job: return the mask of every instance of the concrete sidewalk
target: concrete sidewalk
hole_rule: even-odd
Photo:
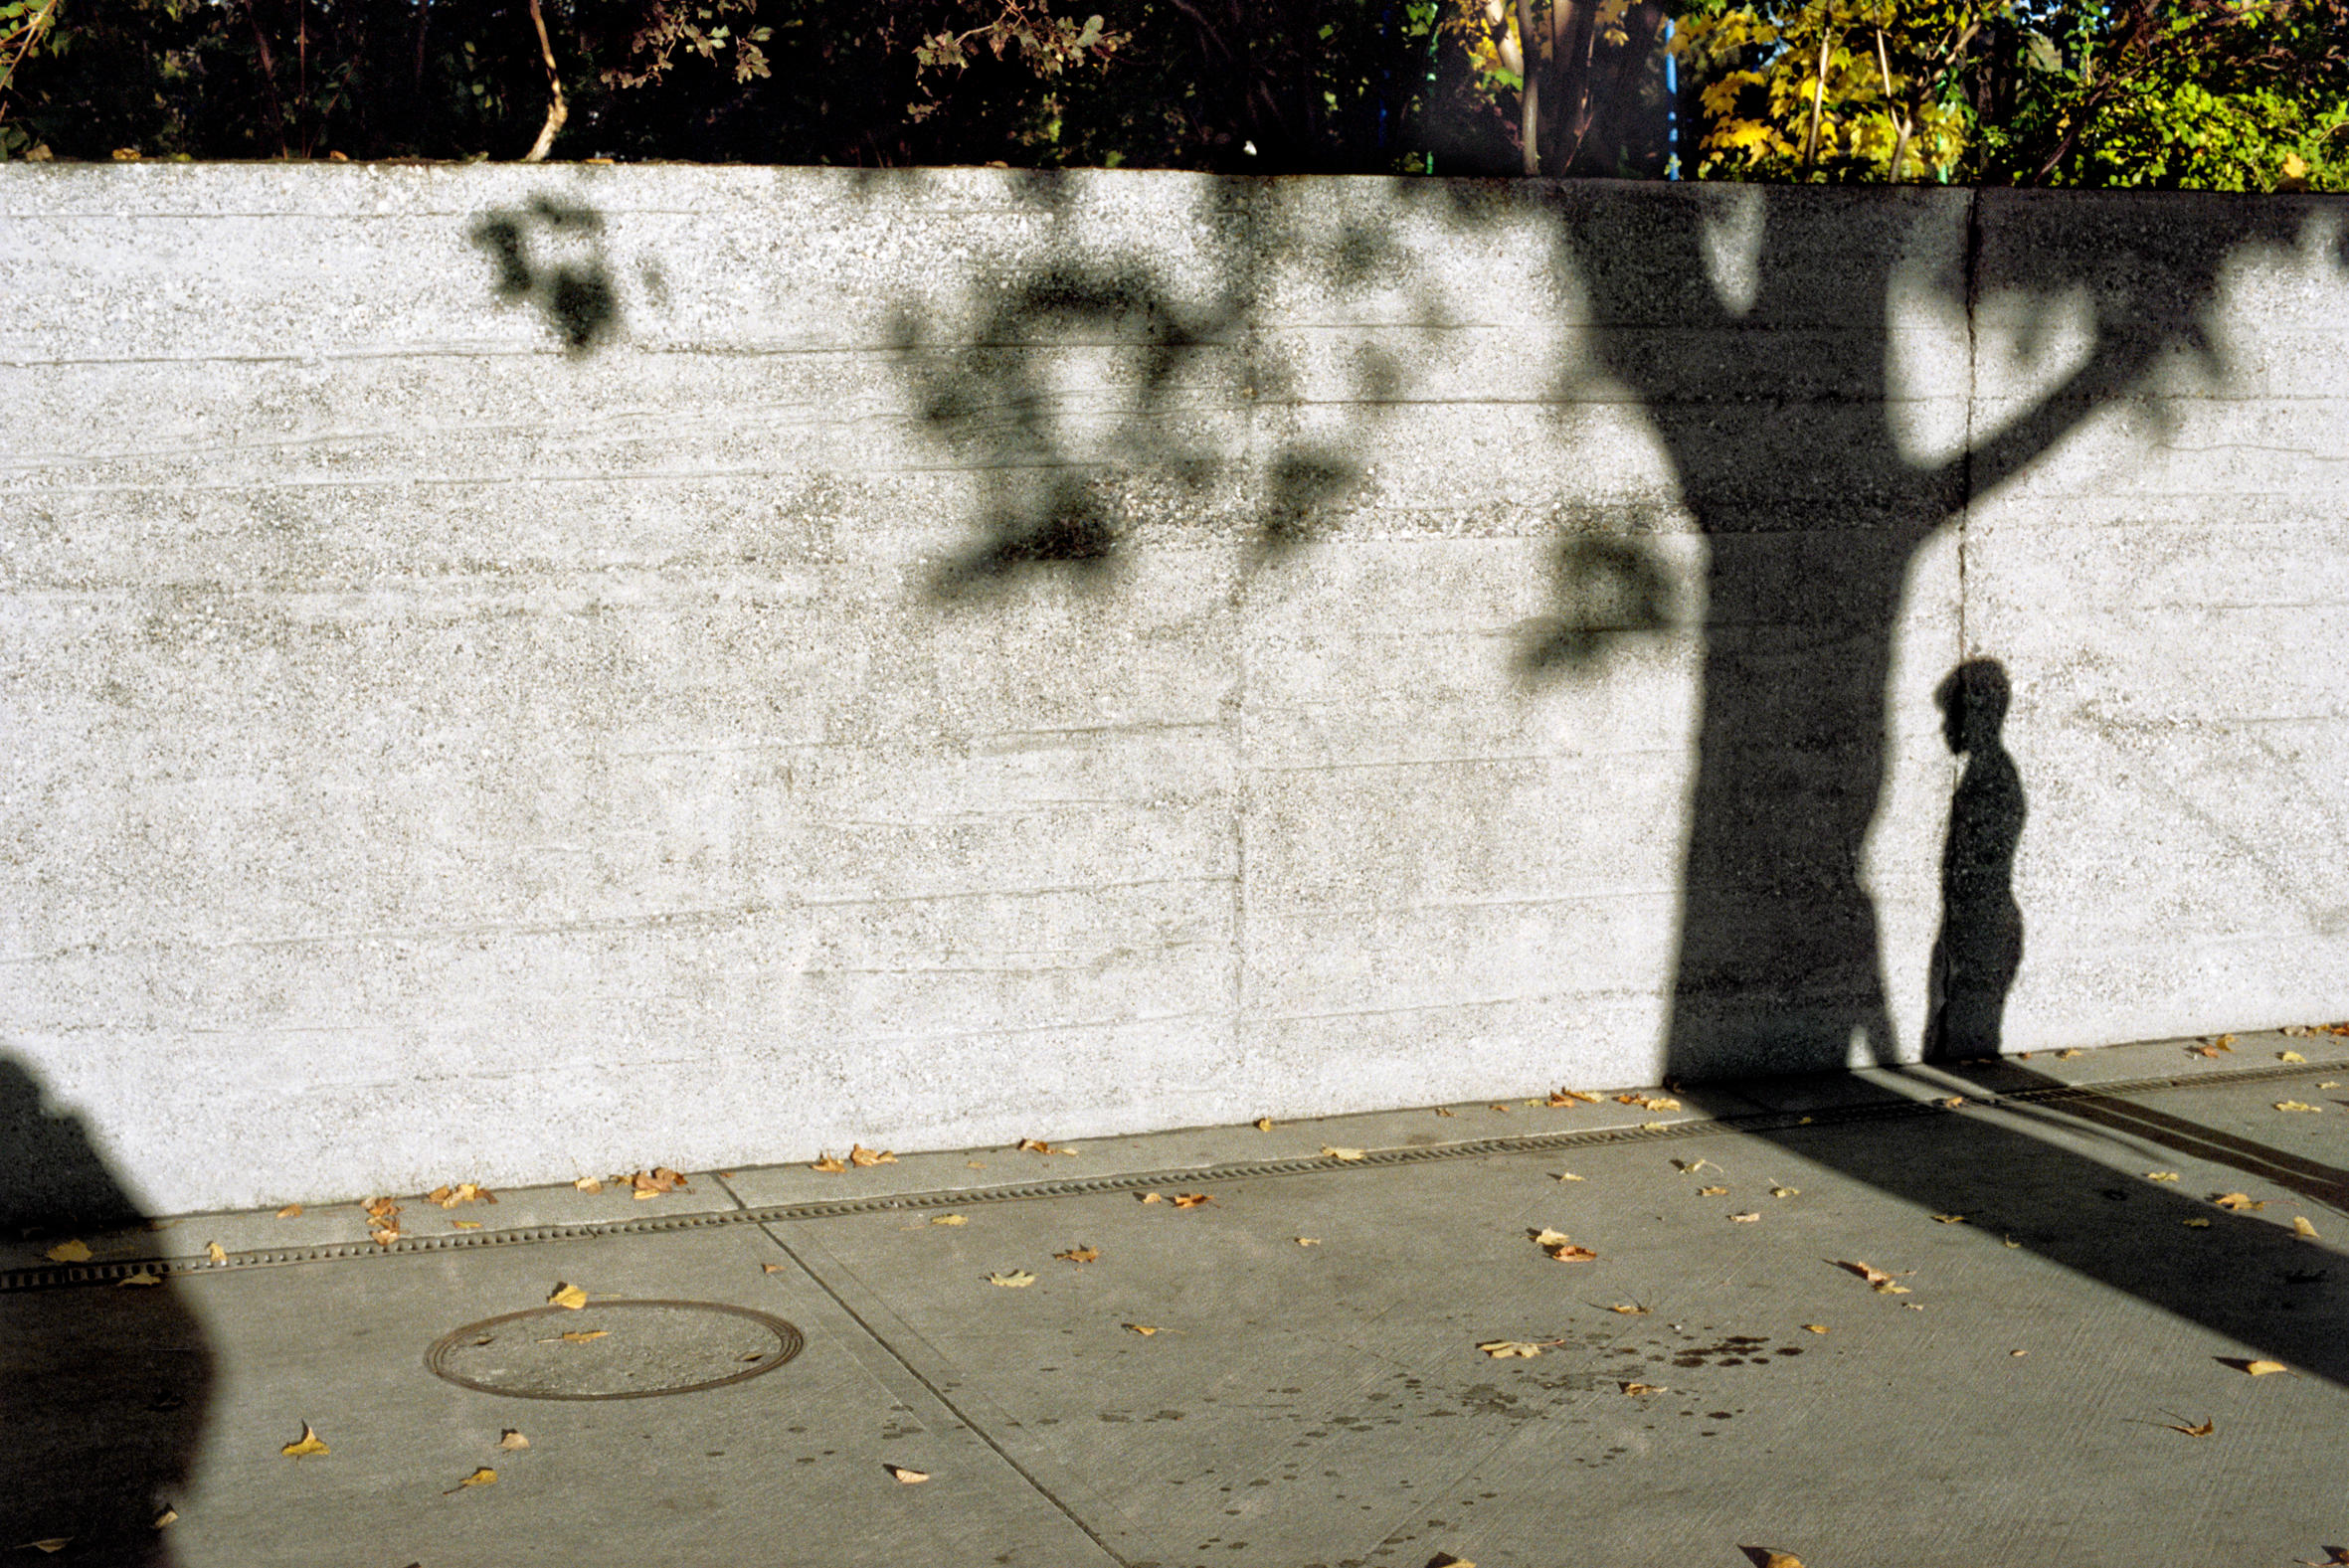
[[[1951,1069],[1902,1069],[1552,1104],[1477,1105],[1028,1149],[914,1155],[834,1174],[791,1166],[689,1175],[684,1189],[499,1192],[495,1205],[400,1199],[400,1240],[377,1246],[358,1208],[206,1216],[12,1246],[0,1254],[0,1330],[10,1432],[0,1542],[12,1560],[65,1562],[519,1568],[541,1564],[1413,1568],[1454,1557],[1492,1568],[1737,1566],[1773,1549],[1814,1568],[2284,1567],[2349,1545],[2341,1454],[2349,1413],[2349,1039],[2246,1034],[2212,1057],[2177,1041]],[[287,1457],[308,1426],[328,1452]]]

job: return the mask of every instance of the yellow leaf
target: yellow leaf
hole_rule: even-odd
[[[1708,1159],[1702,1158],[1691,1160],[1675,1158],[1669,1161],[1675,1168],[1685,1173],[1694,1173],[1701,1169],[1708,1168],[1720,1169]]]
[[[827,1153],[820,1153],[818,1159],[811,1164],[811,1168],[818,1172],[835,1174],[844,1172],[847,1167],[842,1160]]]
[[[881,1164],[897,1162],[894,1152],[868,1149],[859,1144],[852,1143],[849,1159],[852,1164],[860,1168],[867,1168]]]
[[[1567,1243],[1570,1239],[1568,1235],[1548,1227],[1543,1227],[1529,1233],[1536,1246],[1546,1248]]]
[[[2186,1228],[2205,1229],[2211,1228],[2212,1222],[2206,1218],[2191,1218],[2182,1222]]]
[[[2295,1051],[2286,1050],[2278,1053],[2277,1060],[2286,1063],[2305,1063],[2306,1059],[2302,1054]]]
[[[1542,1354],[1542,1346],[1536,1343],[1506,1340],[1480,1342],[1476,1347],[1494,1359],[1516,1358],[1534,1358]]]
[[[2180,1179],[2179,1172],[2154,1170],[2145,1172],[2145,1179],[2158,1182],[2174,1182]]]
[[[2287,1371],[2288,1367],[2283,1363],[2270,1360],[2257,1359],[2246,1362],[2242,1368],[2248,1375],[2256,1377]]]
[[[2182,1417],[2179,1424],[2164,1424],[2164,1428],[2190,1437],[2202,1438],[2212,1436],[2215,1430],[2215,1422],[2211,1420],[2195,1425],[2182,1425]]]
[[[2247,1193],[2231,1192],[2212,1196],[2213,1205],[2232,1211],[2243,1212],[2259,1210],[2266,1206],[2264,1200],[2256,1201],[2249,1198]]]
[[[884,1469],[898,1481],[905,1484],[916,1484],[927,1481],[930,1477],[929,1473],[889,1464],[884,1464]]]
[[[1734,1223],[1757,1223],[1761,1217],[1758,1211],[1748,1211],[1730,1214],[1727,1218]]]
[[[1158,1326],[1132,1322],[1127,1322],[1120,1326],[1143,1336],[1152,1336],[1161,1331]]]
[[[1670,1125],[1662,1122],[1645,1122],[1639,1125],[1642,1131],[1663,1131]]]
[[[556,1336],[563,1342],[575,1344],[589,1342],[606,1336],[611,1332],[607,1328],[594,1330],[583,1330],[565,1331]]]
[[[1960,1108],[1966,1104],[1966,1099],[1962,1096],[1949,1096],[1934,1100],[1934,1104],[1944,1109],[1953,1110]]]
[[[1825,1334],[1830,1331],[1827,1325],[1814,1323],[1800,1325],[1807,1331],[1817,1334]]]
[[[548,1304],[575,1310],[584,1308],[588,1304],[589,1299],[586,1293],[576,1286],[560,1282],[546,1300]]]
[[[2312,1224],[2305,1216],[2295,1216],[2293,1220],[2293,1229],[2296,1234],[2307,1239],[2319,1239],[2318,1233]]]
[[[1426,1568],[1476,1568],[1476,1563],[1447,1553],[1439,1552],[1431,1559]]]
[[[474,1230],[483,1228],[483,1222],[471,1221],[451,1221],[452,1228],[460,1230]]]
[[[70,1543],[71,1537],[43,1538],[32,1542],[30,1546],[46,1554],[53,1554],[63,1549]]]
[[[1155,1192],[1144,1192],[1136,1194],[1137,1201],[1146,1204],[1155,1204],[1162,1203],[1166,1200],[1162,1194]]]
[[[1931,1216],[1934,1221],[1945,1225],[1966,1223],[1966,1215],[1953,1213],[1951,1214],[1935,1214]]]
[[[1619,1385],[1626,1396],[1637,1397],[1667,1392],[1664,1387],[1640,1382],[1624,1382]]]
[[[299,1202],[287,1204],[275,1212],[275,1217],[282,1219],[287,1218],[298,1217],[304,1212],[303,1207]]]
[[[159,1286],[163,1283],[160,1277],[146,1270],[140,1270],[118,1281],[116,1286],[123,1287],[138,1288]]]
[[[48,1249],[44,1255],[51,1261],[58,1263],[81,1263],[90,1261],[91,1257],[90,1249],[78,1238],[60,1243]]]
[[[1636,1303],[1611,1304],[1605,1308],[1614,1313],[1625,1315],[1644,1315],[1651,1311],[1649,1307]]]
[[[1880,1294],[1896,1295],[1910,1294],[1907,1288],[1898,1284],[1897,1277],[1864,1262],[1850,1261],[1838,1261],[1837,1266],[1852,1272],[1866,1280]]]
[[[328,1446],[318,1438],[311,1426],[305,1422],[301,1438],[295,1442],[282,1446],[280,1454],[287,1457],[324,1456],[331,1452]]]
[[[1774,1185],[1769,1190],[1771,1196],[1778,1198],[1788,1198],[1799,1195],[1800,1189],[1788,1186]]]
[[[1716,1196],[1726,1195],[1730,1189],[1724,1185],[1711,1185],[1697,1189],[1699,1196]]]
[[[576,1179],[572,1184],[578,1190],[589,1193],[600,1193],[603,1189],[603,1183],[600,1179],[584,1176]]]
[[[1570,1172],[1559,1172],[1554,1174],[1554,1179],[1563,1182],[1580,1182],[1586,1180],[1583,1176]]]
[[[2069,1060],[2077,1058],[2084,1053],[2078,1048],[2070,1048],[2056,1052],[2057,1060]]]
[[[1321,1244],[1321,1238],[1299,1236],[1294,1241],[1300,1247],[1306,1247],[1317,1246]]]
[[[2321,1107],[2297,1101],[2276,1102],[2274,1108],[2280,1112],[2305,1113],[2317,1114],[2321,1112]]]
[[[763,1272],[771,1275],[783,1272],[783,1265],[771,1263],[764,1263],[762,1267]]]
[[[531,1445],[526,1436],[514,1429],[504,1429],[496,1447],[505,1451],[514,1451],[527,1450]]]
[[[1343,1162],[1359,1161],[1365,1157],[1365,1150],[1357,1147],[1343,1147],[1324,1145],[1321,1150],[1322,1155]]]
[[[227,1254],[224,1248],[215,1240],[207,1244],[207,1255],[214,1264],[221,1264],[227,1262]]]
[[[968,1221],[967,1216],[957,1213],[952,1213],[933,1216],[929,1223],[935,1226],[953,1227],[966,1225]]]
[[[1211,1195],[1202,1193],[1175,1193],[1171,1200],[1176,1209],[1188,1209],[1211,1203],[1215,1201]]]
[[[161,1529],[167,1527],[177,1520],[179,1516],[174,1508],[166,1506],[157,1516],[153,1522],[152,1528]]]
[[[1275,1125],[1269,1117],[1257,1119],[1253,1125],[1259,1131],[1270,1132]]]
[[[1076,1151],[1066,1147],[1056,1147],[1043,1140],[1031,1138],[1021,1138],[1015,1146],[1017,1151],[1029,1151],[1044,1155],[1074,1155]]]
[[[1087,1243],[1052,1255],[1056,1260],[1067,1261],[1076,1264],[1083,1264],[1098,1260],[1099,1251]]]
[[[498,1481],[497,1471],[486,1467],[477,1469],[470,1475],[459,1481],[456,1488],[451,1491],[493,1484]]]
[[[1802,1562],[1792,1554],[1761,1547],[1740,1547],[1754,1564],[1756,1568],[1804,1568]]]
[[[1014,1269],[1010,1271],[1001,1271],[991,1273],[987,1278],[989,1283],[1002,1288],[1024,1288],[1033,1284],[1035,1277],[1027,1271]]]

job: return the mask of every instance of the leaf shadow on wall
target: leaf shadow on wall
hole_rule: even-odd
[[[168,1280],[156,1286],[126,1288],[104,1281],[0,1293],[0,1385],[6,1388],[12,1463],[0,1469],[0,1538],[11,1544],[64,1537],[87,1560],[164,1568],[175,1561],[171,1532],[154,1521],[177,1500],[193,1472],[213,1377],[213,1358],[199,1321]],[[0,1056],[0,1157],[12,1178],[0,1192],[0,1237],[64,1242],[143,1227],[144,1219],[117,1182],[77,1118],[48,1114],[37,1081],[19,1062]]]
[[[542,194],[520,206],[486,213],[471,229],[471,239],[489,258],[493,265],[492,290],[499,301],[533,305],[571,357],[585,356],[616,336],[622,323],[619,297],[604,250],[605,222],[596,208]]]

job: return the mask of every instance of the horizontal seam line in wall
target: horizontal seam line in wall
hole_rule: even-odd
[[[2174,1077],[2034,1088],[2010,1094],[1961,1097],[1961,1104],[1895,1098],[1869,1105],[1687,1118],[1675,1122],[1471,1140],[1442,1145],[1375,1149],[1357,1161],[1313,1155],[1008,1185],[748,1206],[728,1183],[725,1191],[741,1207],[599,1223],[549,1225],[401,1240],[386,1246],[357,1242],[233,1253],[224,1264],[191,1255],[0,1270],[0,1294],[118,1281],[142,1270],[175,1279],[264,1268],[738,1225],[764,1225],[895,1211],[912,1211],[1306,1174],[1340,1175],[1408,1164],[1739,1133],[1994,1110],[2010,1104],[2049,1104],[2162,1090],[2223,1087],[2349,1069],[2349,1059]]]

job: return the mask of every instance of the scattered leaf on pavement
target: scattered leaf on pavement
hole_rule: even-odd
[[[92,1254],[87,1244],[77,1238],[60,1243],[48,1249],[44,1254],[50,1261],[58,1263],[83,1263],[90,1260]]]
[[[849,1158],[851,1164],[860,1168],[867,1168],[881,1164],[897,1162],[896,1156],[891,1151],[867,1149],[859,1143],[852,1143]]]
[[[1439,1552],[1431,1558],[1425,1568],[1476,1568],[1476,1563],[1445,1552]]]
[[[2293,1220],[2293,1229],[2296,1235],[2309,1239],[2320,1239],[2318,1233],[2311,1222],[2305,1216],[2295,1216]]]
[[[1033,1274],[1023,1270],[1014,1269],[1009,1271],[999,1271],[991,1273],[987,1278],[989,1283],[1002,1288],[1024,1288],[1033,1284],[1035,1279]]]
[[[1789,1553],[1756,1546],[1741,1546],[1737,1548],[1746,1555],[1754,1568],[1805,1568],[1800,1559]]]
[[[1212,1195],[1203,1193],[1175,1193],[1171,1200],[1174,1206],[1178,1209],[1188,1209],[1211,1203],[1215,1201]]]
[[[1682,1109],[1681,1101],[1665,1096],[1644,1095],[1635,1093],[1615,1096],[1618,1103],[1635,1106],[1652,1111],[1676,1111]]]
[[[2159,1182],[2177,1182],[2180,1178],[2179,1173],[2175,1171],[2152,1170],[2144,1173],[2147,1180]]]
[[[484,1486],[496,1483],[498,1479],[497,1472],[493,1469],[483,1467],[477,1469],[470,1475],[459,1481],[456,1487],[452,1488],[443,1495],[449,1495],[462,1489]]]
[[[1610,1304],[1605,1309],[1617,1314],[1628,1315],[1645,1315],[1651,1310],[1648,1307],[1635,1303]]]
[[[1143,1336],[1152,1336],[1161,1331],[1159,1326],[1132,1322],[1127,1322],[1120,1326]]]
[[[1508,1340],[1479,1342],[1477,1348],[1495,1359],[1518,1358],[1534,1358],[1542,1354],[1543,1348],[1541,1343]]]
[[[589,1193],[600,1193],[603,1189],[603,1182],[596,1178],[584,1176],[575,1179],[572,1184],[576,1189]]]
[[[450,1186],[443,1186],[427,1194],[427,1199],[445,1210],[475,1201],[493,1203],[497,1201],[494,1195],[474,1182],[464,1182]]]
[[[299,1202],[287,1204],[275,1212],[275,1216],[280,1219],[298,1217],[303,1213],[303,1207]]]
[[[1951,1212],[1950,1214],[1935,1214],[1931,1216],[1934,1221],[1945,1225],[1966,1223],[1966,1215]]]
[[[281,1447],[280,1454],[287,1457],[324,1456],[331,1452],[329,1448],[316,1434],[311,1426],[305,1421],[300,1439]]]
[[[2181,1416],[2173,1423],[2163,1423],[2164,1430],[2170,1430],[2190,1437],[2203,1438],[2213,1435],[2215,1428],[2215,1421],[2207,1419],[2200,1424],[2192,1425],[2185,1424]]]
[[[1897,1283],[1902,1276],[1896,1276],[1864,1262],[1836,1260],[1836,1265],[1863,1278],[1880,1294],[1895,1295],[1909,1294],[1908,1288]]]
[[[2288,1101],[2274,1103],[2274,1108],[2280,1112],[2320,1114],[2322,1107],[2298,1101],[2286,1100]]]
[[[451,1222],[452,1228],[460,1230],[475,1230],[483,1228],[483,1223],[476,1221],[455,1220]]]
[[[2254,1359],[2238,1363],[2232,1361],[2228,1364],[2239,1365],[2241,1370],[2251,1376],[2256,1377],[2288,1371],[2287,1364],[2265,1359]]]
[[[1558,1172],[1554,1174],[1553,1179],[1563,1182],[1581,1182],[1587,1178],[1571,1172]]]
[[[1621,1390],[1626,1396],[1637,1397],[1667,1392],[1665,1387],[1633,1381],[1620,1383]]]
[[[2070,1048],[2056,1052],[2057,1060],[2069,1060],[2077,1058],[2084,1053],[2078,1048]]]
[[[1673,1158],[1670,1162],[1675,1168],[1685,1173],[1693,1174],[1704,1168],[1720,1169],[1717,1165],[1706,1158],[1689,1159]]]
[[[588,1305],[589,1298],[583,1290],[571,1284],[559,1282],[556,1288],[546,1299],[547,1304],[575,1310],[583,1308]]]
[[[810,1168],[818,1172],[830,1174],[843,1173],[847,1167],[843,1160],[826,1152],[821,1152],[818,1159],[811,1164]]]
[[[1730,1189],[1724,1185],[1711,1185],[1697,1189],[1698,1195],[1709,1197],[1726,1195]]]
[[[1550,1107],[1570,1107],[1581,1103],[1594,1104],[1603,1103],[1603,1096],[1595,1093],[1569,1090],[1561,1088],[1548,1096],[1544,1104]]]
[[[1670,1124],[1659,1122],[1644,1122],[1640,1124],[1641,1131],[1662,1131],[1668,1128]]]
[[[2266,1206],[2264,1200],[2253,1200],[2244,1192],[2231,1192],[2220,1194],[2214,1194],[2210,1200],[2214,1205],[2228,1210],[2241,1212],[2260,1210]]]
[[[1067,1261],[1076,1264],[1089,1263],[1098,1259],[1100,1253],[1093,1246],[1086,1244],[1053,1254],[1054,1260]]]
[[[165,1506],[153,1521],[152,1527],[156,1529],[166,1528],[179,1518],[175,1508]]]
[[[1260,1117],[1252,1124],[1258,1131],[1265,1132],[1271,1131],[1275,1125],[1270,1117]]]
[[[968,1217],[957,1212],[932,1216],[929,1221],[930,1225],[951,1227],[967,1225]]]
[[[1300,1236],[1295,1238],[1295,1243],[1300,1247],[1308,1247],[1321,1245],[1321,1238]]]
[[[1932,1103],[1944,1109],[1955,1110],[1966,1104],[1965,1096],[1954,1095],[1937,1099]]]
[[[1770,1195],[1776,1198],[1789,1198],[1800,1194],[1800,1189],[1789,1186],[1779,1185],[1774,1185],[1769,1188]]]
[[[567,1343],[577,1344],[589,1342],[608,1336],[611,1330],[605,1329],[564,1331],[551,1338]],[[537,1342],[552,1342],[546,1338]]]
[[[118,1281],[117,1287],[139,1288],[161,1286],[162,1279],[149,1271],[142,1269]]]
[[[930,1479],[929,1473],[891,1464],[884,1464],[883,1468],[898,1481],[905,1484],[917,1484]]]
[[[775,1274],[783,1272],[783,1265],[771,1263],[764,1263],[762,1267],[763,1272],[769,1274]]]
[[[1031,1138],[1021,1138],[1016,1145],[1016,1151],[1029,1151],[1044,1155],[1074,1155],[1077,1151],[1066,1147],[1055,1147],[1043,1140]]]
[[[1137,1201],[1146,1204],[1155,1204],[1165,1202],[1164,1196],[1156,1192],[1142,1192],[1136,1194]]]
[[[1758,1211],[1746,1211],[1731,1214],[1727,1217],[1731,1223],[1757,1223],[1761,1217]]]
[[[527,1450],[531,1445],[526,1436],[516,1429],[504,1429],[496,1446],[499,1450],[512,1451]]]
[[[2222,1053],[2231,1051],[2231,1047],[2207,1044],[2187,1048],[2189,1054],[2206,1059],[2215,1058]]]
[[[215,1240],[207,1244],[207,1255],[212,1263],[221,1264],[227,1262],[227,1254],[225,1249]]]
[[[2212,1222],[2206,1218],[2191,1218],[2182,1222],[2186,1228],[2203,1229],[2211,1228]]]
[[[1443,1118],[1456,1119],[1456,1113],[1449,1109],[1440,1107],[1433,1110],[1433,1115]]]
[[[2277,1060],[2286,1063],[2305,1063],[2306,1059],[2300,1052],[2288,1050],[2277,1053]]]
[[[1321,1149],[1322,1155],[1343,1162],[1359,1161],[1365,1157],[1365,1150],[1358,1147],[1342,1147],[1324,1144]]]
[[[1815,1323],[1807,1323],[1802,1325],[1804,1330],[1816,1334],[1825,1334],[1830,1331],[1827,1325]]]
[[[1597,1257],[1589,1248],[1574,1245],[1566,1234],[1547,1227],[1528,1232],[1535,1244],[1553,1260],[1567,1262],[1591,1261]]]
[[[62,1550],[71,1542],[71,1537],[42,1538],[27,1544],[31,1547],[46,1554],[53,1554]]]

